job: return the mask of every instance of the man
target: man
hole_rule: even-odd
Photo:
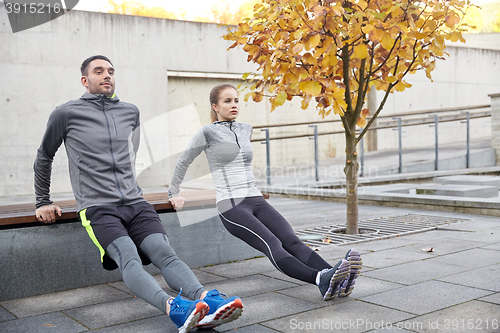
[[[115,94],[115,70],[110,60],[104,56],[97,55],[86,59],[81,66],[81,82],[87,92],[79,99],[68,102],[56,108],[51,114],[34,164],[36,203],[36,216],[39,221],[52,224],[62,212],[61,208],[51,203],[50,196],[51,167],[54,155],[64,141],[69,163],[70,178],[77,205],[79,218],[94,243],[100,249],[102,265],[106,269],[120,268],[125,284],[134,294],[168,314],[181,332],[186,332],[197,326],[214,327],[237,318],[241,315],[243,307],[239,297],[223,298],[217,290],[208,291],[201,285],[187,265],[179,259],[169,244],[166,233],[155,210],[144,198],[135,178],[135,157],[139,144],[139,109],[134,105],[120,101]],[[163,291],[154,278],[144,270],[142,265],[151,262],[160,269],[168,285],[180,293],[174,298]],[[180,296],[181,292],[187,297],[196,301],[188,301]]]

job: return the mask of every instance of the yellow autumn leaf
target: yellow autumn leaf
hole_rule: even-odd
[[[283,105],[287,99],[287,93],[284,91],[282,91],[276,96],[275,100],[275,104],[279,106]]]
[[[406,88],[406,84],[405,86],[404,82],[398,82],[395,86],[394,88],[398,91],[400,91],[400,92],[405,90]]]
[[[384,32],[383,35],[382,39],[380,42],[383,47],[387,50],[390,50],[393,46],[395,41],[392,38],[389,33]]]
[[[257,92],[253,92],[252,94],[252,98],[254,102],[258,102],[257,103],[262,101],[263,100],[263,96],[262,94]]]
[[[368,52],[367,48],[365,44],[362,43],[357,45],[354,48],[354,54],[357,58],[362,59],[364,59],[368,57]]]
[[[318,46],[321,40],[321,38],[320,34],[314,34],[309,40],[307,44],[306,45],[306,50],[309,50]]]
[[[301,108],[305,110],[306,109],[307,109],[309,105],[309,100],[308,102],[305,98],[303,101],[302,99]]]
[[[302,50],[304,47],[305,46],[301,43],[296,44],[294,47],[293,47],[291,51],[294,53],[292,54],[299,54]]]
[[[388,76],[386,79],[386,82],[391,83],[393,83],[397,81],[398,79],[396,77],[392,76]]]
[[[250,93],[245,94],[244,99],[245,102],[248,102],[249,97],[253,96],[253,92],[248,92]]]
[[[460,22],[460,18],[458,16],[452,15],[447,15],[445,19],[446,25],[450,28],[452,28]]]
[[[451,42],[457,42],[461,37],[461,33],[457,31],[454,31],[450,36],[450,38],[449,38]]]
[[[344,115],[344,111],[342,110],[338,104],[333,104],[333,109],[334,113],[339,115],[342,116]]]
[[[364,128],[366,125],[366,118],[365,118],[361,116],[358,119],[357,123],[356,125],[361,128]]]
[[[384,31],[381,29],[374,28],[369,35],[371,36],[371,40],[374,42],[381,42],[384,36]]]

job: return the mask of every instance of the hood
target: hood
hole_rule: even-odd
[[[103,95],[97,95],[86,92],[79,98],[81,99],[90,101],[94,100],[95,101],[102,100],[100,99],[104,96],[105,99],[110,102],[118,102],[119,100],[119,98],[114,93],[112,97],[107,97]]]

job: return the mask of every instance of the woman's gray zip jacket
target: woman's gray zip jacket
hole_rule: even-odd
[[[189,166],[193,161],[203,150],[206,154],[216,190],[216,201],[219,202],[226,199],[259,196],[263,194],[256,188],[255,181],[251,165],[253,154],[251,143],[252,127],[247,124],[234,121],[218,121],[204,126],[196,132],[188,146],[181,156],[176,166],[174,173],[168,192],[170,197],[174,197],[178,196],[180,186]]]
[[[117,206],[133,204],[143,201],[142,192],[136,181],[135,174],[135,158],[140,139],[139,124],[139,110],[135,105],[122,102],[115,96],[110,98],[86,93],[80,99],[71,101],[57,107],[50,116],[47,125],[34,165],[36,202],[36,208],[53,203],[50,199],[50,188],[52,164],[54,156],[60,145],[64,142],[68,158],[70,179],[77,204],[78,211],[92,206],[113,205]]]

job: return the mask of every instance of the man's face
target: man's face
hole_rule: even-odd
[[[103,94],[109,97],[113,96],[115,88],[115,84],[114,69],[112,65],[108,62],[104,60],[100,59],[96,59],[91,62],[88,66],[88,72],[86,76],[82,76],[81,81],[82,85],[86,87],[87,92],[94,94]]]

